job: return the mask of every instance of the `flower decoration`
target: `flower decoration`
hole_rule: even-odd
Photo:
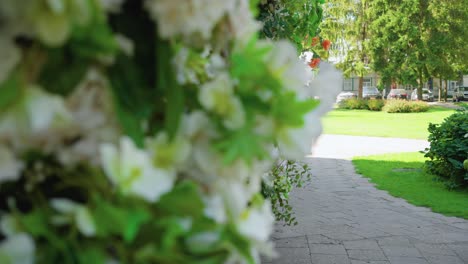
[[[269,238],[273,230],[274,219],[270,202],[261,195],[262,176],[275,164],[275,151],[286,158],[300,159],[309,153],[313,142],[321,131],[320,118],[330,103],[325,96],[315,99],[309,95],[314,88],[305,85],[312,77],[306,65],[300,61],[295,46],[286,41],[259,40],[255,6],[247,0],[89,0],[20,1],[5,0],[0,5],[0,117],[0,263],[9,263],[88,263],[257,263],[262,255],[271,255],[273,251]]]

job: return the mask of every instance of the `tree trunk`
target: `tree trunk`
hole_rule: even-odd
[[[444,101],[447,102],[448,90],[448,80],[445,80],[445,84],[444,95]]]
[[[438,102],[441,102],[442,100],[442,79],[443,78],[439,77],[439,83],[438,98]]]
[[[358,98],[361,99],[362,99],[363,95],[363,76],[359,76],[358,92]]]
[[[423,100],[422,94],[422,90],[424,83],[422,78],[423,78],[422,74],[422,70],[421,69],[419,76],[419,85],[418,83],[417,93],[418,101],[421,100]]]

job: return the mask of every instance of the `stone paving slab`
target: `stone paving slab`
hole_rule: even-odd
[[[281,222],[276,225],[273,239],[280,257],[276,259],[263,261],[272,264],[304,263],[311,264],[343,263],[350,264],[433,264],[468,263],[468,221],[455,217],[448,217],[432,212],[428,208],[412,206],[403,199],[393,197],[384,191],[378,190],[366,179],[355,173],[354,168],[349,158],[353,155],[376,154],[374,148],[367,148],[368,144],[375,144],[389,152],[396,146],[398,150],[393,152],[416,151],[424,147],[425,142],[394,139],[381,141],[374,138],[370,140],[362,137],[354,137],[350,140],[344,140],[341,136],[337,137],[326,135],[326,141],[319,142],[321,146],[310,160],[313,178],[305,188],[294,190],[290,198],[299,224],[295,226],[283,226]],[[341,148],[351,148],[355,150],[339,154]]]

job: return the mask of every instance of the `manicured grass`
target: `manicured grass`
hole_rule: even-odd
[[[449,190],[445,187],[443,182],[437,181],[433,175],[426,174],[422,169],[425,159],[422,153],[399,153],[360,157],[354,157],[353,162],[357,171],[365,177],[370,178],[371,182],[375,183],[377,188],[388,191],[391,195],[402,198],[415,205],[429,207],[432,211],[451,216],[456,216],[468,219],[468,190]]]
[[[386,137],[410,138],[419,139],[427,139],[429,134],[427,130],[429,123],[441,123],[443,119],[451,115],[455,110],[446,108],[436,107],[431,107],[428,112],[418,113],[395,113],[377,112],[365,110],[354,110],[336,109],[332,111],[323,119],[324,131],[325,134],[333,134],[352,135]]]

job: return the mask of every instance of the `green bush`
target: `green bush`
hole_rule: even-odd
[[[427,112],[429,108],[429,105],[427,103],[419,101],[414,101],[416,102],[409,102],[410,104],[410,108],[411,112]]]
[[[367,106],[369,110],[376,111],[381,111],[385,104],[385,101],[383,100],[367,100]]]
[[[464,167],[464,162],[468,157],[468,110],[461,110],[445,119],[443,123],[439,125],[434,124],[430,124],[428,129],[430,133],[429,138],[430,148],[426,149],[425,157],[431,158],[424,164],[427,171],[440,177],[447,180],[447,186],[453,188],[463,186],[468,186],[468,171]]]
[[[340,102],[339,107],[339,108],[344,109],[368,109],[367,100],[354,98],[350,98],[352,99],[347,99]]]
[[[429,108],[429,106],[424,102],[417,101],[395,100],[389,100],[382,109],[384,111],[388,113],[401,113],[422,112],[426,112]]]

